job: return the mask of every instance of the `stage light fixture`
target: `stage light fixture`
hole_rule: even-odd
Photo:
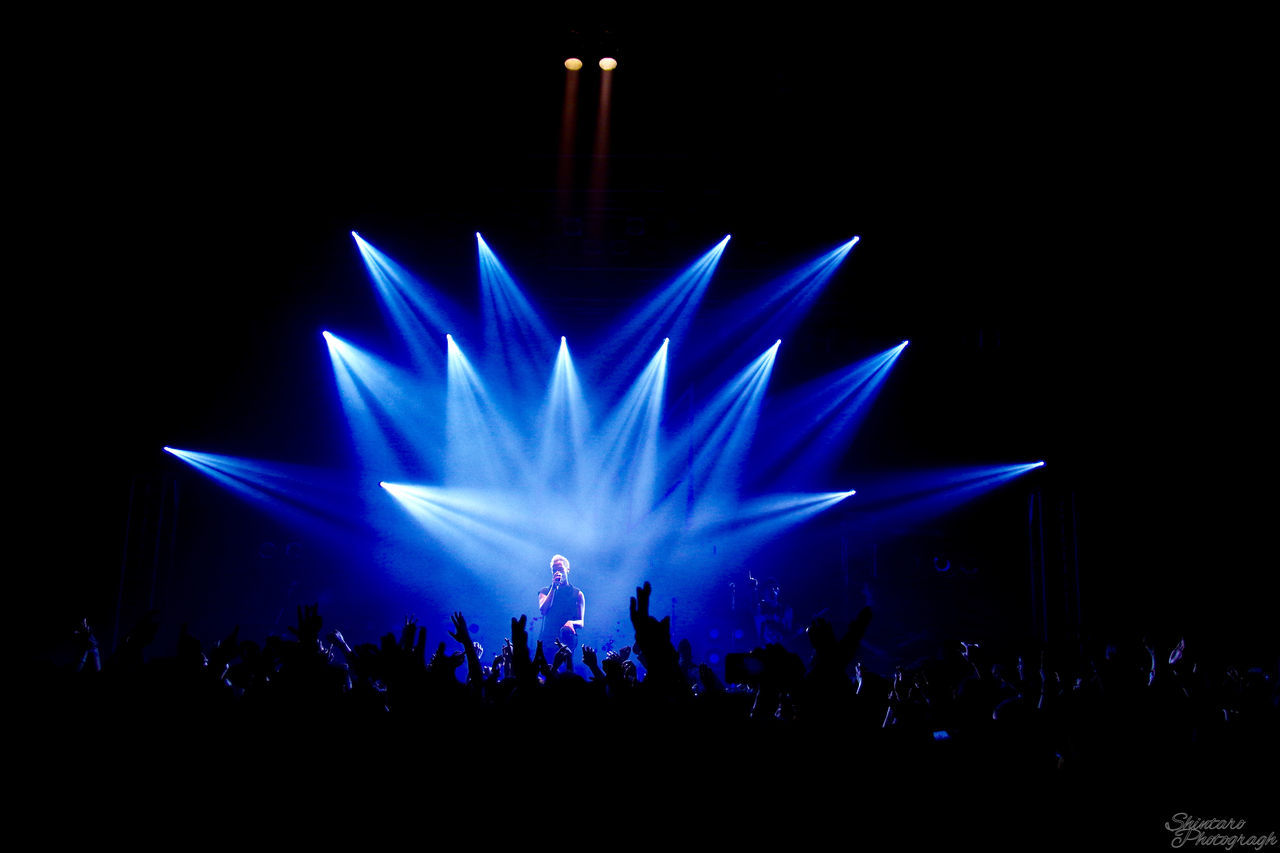
[[[616,69],[617,65],[617,61],[610,57],[604,57],[599,62],[599,66],[602,70],[609,71]]]
[[[567,70],[572,71],[578,71],[583,67],[583,63],[579,58],[574,57],[565,60],[564,65]]]

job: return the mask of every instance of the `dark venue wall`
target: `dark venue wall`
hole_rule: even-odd
[[[1265,493],[1266,314],[1255,301],[1272,272],[1255,203],[1273,183],[1250,81],[1257,80],[1243,22],[1192,33],[1183,21],[948,12],[907,18],[864,10],[746,22],[664,21],[600,14],[511,22],[234,18],[152,21],[113,11],[62,29],[27,67],[34,83],[19,95],[24,161],[19,210],[35,263],[13,285],[30,293],[12,316],[37,369],[15,360],[19,417],[33,428],[17,449],[23,521],[13,535],[39,552],[32,571],[18,571],[32,658],[66,664],[72,626],[87,616],[108,647],[151,605],[163,611],[160,645],[175,643],[182,625],[211,641],[239,622],[254,637],[283,632],[305,602],[370,640],[411,611],[440,639],[457,607],[476,615],[490,651],[503,640],[508,594],[535,609],[539,580],[499,594],[492,576],[459,571],[436,544],[389,560],[382,531],[340,511],[294,519],[242,497],[167,452],[165,446],[341,473],[360,469],[321,333],[326,328],[402,364],[411,347],[387,321],[352,231],[478,317],[476,233],[481,232],[557,336],[589,340],[729,233],[733,235],[701,308],[708,314],[858,235],[860,240],[781,344],[770,395],[910,340],[852,438],[800,491],[860,490],[853,498],[749,550],[709,537],[683,566],[616,578],[584,559],[580,569],[595,641],[627,639],[626,592],[652,576],[669,580],[661,605],[699,652],[734,652],[749,578],[779,577],[799,626],[813,613],[847,621],[870,601],[878,614],[863,651],[886,671],[977,636],[1008,649],[1072,644],[1079,637],[1194,637],[1217,648],[1256,648],[1259,662],[1275,665]],[[935,512],[912,515],[872,486],[902,474],[1042,460],[1046,466]],[[680,376],[673,367],[667,413],[674,424],[712,394],[712,370]],[[576,115],[566,124],[564,58],[583,56]],[[612,54],[607,146],[601,137],[601,55]]]
[[[32,388],[58,447],[90,442],[102,451],[52,454],[43,480],[89,488],[91,518],[68,519],[52,494],[36,513],[78,606],[110,619],[132,477],[190,479],[158,451],[164,445],[323,465],[346,454],[338,408],[314,359],[317,330],[333,324],[372,338],[387,333],[349,230],[360,229],[406,267],[461,294],[475,285],[474,231],[490,233],[522,283],[569,332],[622,312],[725,232],[736,235],[707,303],[714,305],[854,233],[863,240],[789,343],[775,380],[805,377],[906,337],[914,344],[841,464],[848,471],[1047,458],[1040,485],[1053,510],[1073,499],[1087,618],[1241,627],[1252,620],[1207,612],[1191,589],[1249,610],[1252,500],[1220,527],[1222,446],[1204,428],[1226,421],[1248,434],[1249,418],[1210,415],[1240,380],[1211,368],[1219,330],[1212,282],[1231,278],[1230,222],[1237,246],[1253,231],[1229,193],[1232,174],[1247,170],[1250,118],[1240,115],[1241,158],[1225,160],[1204,124],[1225,107],[1206,102],[1196,81],[1202,68],[1129,23],[1095,31],[1087,21],[1025,21],[1019,38],[996,38],[981,20],[911,21],[854,16],[759,25],[562,19],[494,31],[461,24],[398,33],[373,19],[341,28],[216,20],[153,43],[72,32],[44,75],[56,99],[31,99],[39,191],[29,204],[53,299],[41,315],[59,330],[56,361]],[[567,209],[561,201],[563,54],[609,50],[625,60],[615,74],[606,190],[592,194],[599,71],[583,73]],[[250,562],[261,543],[251,521],[237,520],[218,535]],[[192,485],[180,536],[195,536],[204,485]],[[1021,546],[995,558],[1022,584]],[[989,540],[1027,534],[1009,519]],[[1034,629],[1019,612],[1009,629]],[[67,542],[66,525],[88,528]]]

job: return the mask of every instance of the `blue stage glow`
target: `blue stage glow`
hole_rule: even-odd
[[[535,367],[552,353],[548,345],[554,339],[536,310],[478,231],[476,235],[481,292],[486,372],[502,373],[508,387],[515,388],[529,387],[538,380]]]
[[[579,465],[586,450],[586,438],[589,427],[589,415],[583,393],[566,339],[562,337],[540,419],[539,465],[538,476],[541,480],[565,478],[581,485],[581,478],[586,474]]]
[[[850,484],[839,461],[909,340],[778,396],[769,387],[782,341],[834,276],[858,238],[835,247],[717,313],[700,311],[729,241],[727,236],[655,292],[602,346],[573,351],[564,335],[555,336],[477,231],[480,317],[456,308],[352,231],[394,330],[410,349],[410,359],[379,357],[326,329],[322,332],[359,466],[340,501],[321,480],[279,475],[283,467],[166,449],[216,482],[271,511],[305,519],[352,517],[377,531],[369,573],[384,573],[446,599],[466,577],[497,620],[530,610],[529,591],[543,582],[549,553],[569,554],[591,594],[594,626],[626,621],[627,598],[644,578],[683,597],[681,607],[754,559],[788,530],[829,511],[861,520],[927,519],[1042,465],[994,466],[854,479],[860,490],[810,492]]]
[[[439,443],[444,425],[438,407],[429,405],[430,398],[439,396],[441,383],[428,381],[382,360],[326,330],[323,335],[327,344],[341,403],[349,424],[352,443],[365,465],[382,472],[439,474],[437,454],[424,451]]]
[[[445,481],[451,486],[489,487],[502,483],[512,483],[512,474],[519,473],[529,479],[530,467],[526,449],[512,427],[513,421],[501,411],[456,340],[451,335],[447,340],[447,385],[445,409]]]
[[[856,494],[855,490],[808,494],[775,494],[743,502],[731,515],[719,519],[709,515],[698,520],[707,534],[714,534],[726,528],[735,530],[741,535],[756,538],[767,538],[804,521],[830,508]]]
[[[655,332],[682,339],[691,324],[730,238],[726,236],[667,285],[651,297],[640,311],[619,325],[606,336],[596,358],[601,369],[606,369],[611,373],[630,375],[638,368],[646,339]]]
[[[538,555],[525,539],[532,531],[529,517],[518,511],[518,506],[502,499],[501,493],[487,493],[481,490],[446,489],[383,482],[381,487],[394,496],[418,521],[432,535],[476,566],[495,570],[508,559],[533,559]]]
[[[600,432],[603,456],[591,466],[596,471],[602,473],[605,481],[631,486],[620,491],[626,496],[627,514],[633,521],[638,520],[638,514],[648,511],[652,503],[655,484],[659,436],[658,431],[665,395],[667,368],[666,345],[660,347],[631,388],[606,419]]]
[[[418,370],[434,370],[438,364],[439,351],[425,343],[434,338],[433,331],[455,325],[455,318],[465,316],[450,300],[430,288],[382,252],[353,232],[357,247],[380,297],[384,314],[408,347]]]
[[[720,331],[715,339],[702,342],[686,357],[692,362],[700,362],[713,354],[722,355],[723,341],[739,341],[741,346],[730,357],[735,360],[761,344],[761,339],[787,333],[799,323],[860,238],[855,238],[740,298],[716,315],[712,324]]]
[[[765,431],[753,461],[753,478],[786,486],[812,482],[831,466],[835,459],[846,451],[857,428],[868,413],[875,398],[904,347],[900,344],[853,365],[822,377],[776,398],[768,404]]]
[[[942,514],[985,493],[1004,485],[1020,475],[1039,467],[1041,463],[1023,463],[1008,465],[983,466],[932,471],[892,474],[869,477],[862,490],[863,499],[859,504],[868,507],[859,517],[859,524],[869,528],[881,527],[886,528],[916,523]]]
[[[674,459],[675,464],[684,470],[673,478],[690,490],[685,499],[698,515],[710,506],[713,513],[719,512],[722,501],[734,499],[741,481],[741,466],[753,438],[763,398],[772,370],[779,344],[775,343],[732,379],[709,402],[677,438],[678,451]]]
[[[212,480],[273,516],[302,530],[328,535],[364,530],[365,522],[359,502],[352,496],[350,484],[341,474],[317,468],[193,451],[164,446],[163,450],[181,460]]]

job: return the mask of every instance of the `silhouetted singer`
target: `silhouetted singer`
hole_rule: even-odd
[[[557,554],[551,558],[552,579],[550,585],[539,590],[538,599],[542,622],[539,638],[544,643],[544,648],[549,658],[554,652],[554,640],[558,639],[566,646],[576,648],[578,641],[577,632],[584,627],[585,607],[585,597],[582,591],[569,582],[570,563],[563,555]]]

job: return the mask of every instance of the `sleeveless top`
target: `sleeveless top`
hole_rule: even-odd
[[[571,585],[567,584],[556,591],[555,598],[550,609],[543,616],[538,639],[543,642],[548,661],[555,652],[554,640],[560,637],[560,631],[565,622],[579,619],[579,590]],[[539,590],[540,595],[550,595],[550,586]]]

